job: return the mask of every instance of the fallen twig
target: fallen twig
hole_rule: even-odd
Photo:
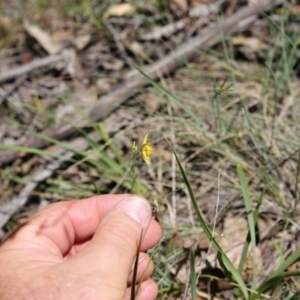
[[[13,79],[33,71],[34,70],[43,67],[51,65],[60,61],[64,59],[63,55],[59,54],[60,55],[51,55],[41,59],[36,59],[29,63],[4,72],[4,73],[0,74],[0,83]]]
[[[192,39],[187,43],[181,46],[158,61],[149,66],[144,68],[144,72],[156,80],[160,76],[170,73],[180,66],[196,57],[199,47],[204,46],[212,46],[219,42],[224,35],[236,33],[249,27],[261,11],[269,11],[273,6],[281,4],[284,0],[266,0],[260,2],[255,5],[250,5],[243,8],[233,15],[222,21],[213,28],[205,29],[201,35]],[[92,121],[98,121],[106,116],[123,103],[130,97],[137,93],[141,87],[142,88],[150,82],[141,74],[136,70],[129,73],[125,80],[125,82],[110,93],[104,96],[100,97],[98,104],[92,106],[85,112]],[[76,127],[88,126],[87,121],[78,115],[78,119],[74,121],[75,127],[70,124],[60,124],[44,131],[40,134],[56,139],[64,139],[76,132]],[[26,144],[26,147],[38,148],[45,147],[48,143],[47,141],[32,135]],[[3,149],[0,153],[0,165],[10,162],[17,156],[17,153]]]
[[[189,17],[193,17],[197,16],[198,20],[190,27],[186,34],[185,39],[186,40],[192,36],[198,29],[199,28],[209,21],[209,18],[212,13],[216,13],[221,5],[223,4],[224,0],[219,0],[214,3],[200,6],[192,9],[189,13]],[[204,7],[204,9],[199,15],[199,8],[201,8]]]
[[[133,64],[131,59],[127,54],[124,46],[119,36],[119,35],[114,28],[111,23],[107,20],[106,20],[103,22],[106,27],[110,32],[112,35],[120,53],[120,54],[125,62],[129,65]]]
[[[11,85],[7,91],[0,89],[0,105],[16,90],[26,79],[27,78],[26,75],[21,75],[23,76],[18,77],[16,81]]]

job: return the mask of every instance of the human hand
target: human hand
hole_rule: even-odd
[[[130,299],[130,293],[133,268],[138,245],[142,231],[144,236],[140,250],[137,282],[142,281],[140,290],[136,297],[137,300],[148,299],[146,300],[156,299],[157,293],[157,285],[150,277],[154,268],[150,257],[144,252],[158,243],[162,234],[160,226],[151,216],[151,208],[147,200],[135,195],[103,195],[87,199],[56,203],[49,206],[31,217],[13,233],[0,247],[0,299],[4,300],[33,299],[62,299],[66,300],[71,299],[113,300]]]

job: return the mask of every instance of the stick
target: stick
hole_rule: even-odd
[[[13,79],[20,76],[28,73],[36,69],[47,66],[51,64],[56,63],[64,59],[62,55],[51,55],[41,59],[36,59],[29,63],[13,69],[0,74],[0,83]]]
[[[8,97],[14,92],[14,90],[18,88],[26,79],[27,78],[26,75],[19,76],[16,80],[9,88],[6,92],[1,89],[0,92],[0,105],[2,105],[2,104],[7,98]]]

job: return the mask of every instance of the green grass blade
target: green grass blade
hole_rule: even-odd
[[[245,299],[248,299],[249,295],[245,284],[242,278],[240,273],[236,270],[232,263],[224,252],[221,247],[218,243],[214,238],[211,231],[206,222],[199,208],[191,186],[184,169],[177,155],[175,150],[167,138],[165,138],[172,150],[174,154],[184,181],[190,197],[194,209],[196,213],[198,219],[206,235],[211,242],[213,247],[216,252],[220,252],[222,254],[220,257],[222,260],[222,265],[230,272],[232,277],[236,282],[240,288]]]
[[[297,275],[300,275],[300,271],[284,272],[287,268],[300,259],[300,249],[298,249],[290,255],[287,259],[283,261],[277,269],[277,270],[272,273],[262,284],[257,290],[261,293],[263,292],[276,282],[281,279],[290,275],[287,275],[293,272],[298,272]],[[291,275],[289,276],[293,276],[295,275]]]
[[[195,268],[195,254],[193,249],[191,249],[190,252],[190,278],[191,288],[192,300],[197,300],[197,278]]]
[[[294,204],[294,208],[292,214],[293,215],[295,214],[297,205],[299,200],[298,189],[299,178],[300,168],[300,149],[297,151],[299,152],[298,155],[298,161],[297,166],[296,179],[294,191],[295,199]]]
[[[88,156],[86,151],[79,150],[69,145],[68,142],[63,142],[45,135],[37,132],[31,131],[27,131],[33,135],[45,140],[52,144],[60,146],[77,154],[84,157]],[[104,163],[117,173],[119,174],[123,174],[124,172],[123,168],[113,159],[109,157],[105,151],[101,151],[99,150],[99,152],[100,156]],[[91,139],[88,136],[82,129],[78,128],[78,131],[85,136],[91,146],[96,149],[97,148],[99,149],[99,145],[94,142],[91,143]]]
[[[239,265],[238,269],[241,274],[246,261],[246,258],[247,254],[251,241],[251,235],[250,230],[249,230],[245,243],[243,249]],[[259,211],[262,201],[264,194],[264,190],[261,194],[254,212],[254,223],[256,224],[258,217]]]
[[[143,232],[142,230],[140,237],[137,249],[136,256],[134,264],[133,275],[132,280],[131,291],[131,295],[130,299],[133,300],[135,300],[137,294],[139,290],[138,288],[136,291],[136,282],[138,269],[139,261],[139,255],[143,238]]]
[[[126,163],[126,161],[121,154],[119,150],[111,140],[109,135],[108,134],[105,129],[105,127],[103,123],[99,123],[99,132],[100,132],[103,139],[108,145],[108,146],[111,150],[120,164],[123,165],[127,164]]]
[[[244,245],[242,252],[238,268],[239,273],[242,274],[242,272],[244,268],[246,262],[248,250],[250,246],[251,242],[251,238],[250,231],[249,229]],[[256,223],[258,218],[260,207],[262,203],[263,198],[265,194],[263,190],[259,198],[258,202],[254,211],[254,221],[256,225]],[[235,288],[234,289],[234,294],[236,299],[240,296],[240,292],[239,289]]]
[[[135,187],[137,178],[136,169],[135,170],[136,166],[136,155],[134,155],[133,161],[131,166],[130,169],[131,182],[130,193],[133,194],[135,193]]]
[[[185,110],[188,115],[192,117],[192,118],[199,126],[203,127],[203,125],[200,121],[198,117],[193,112],[190,107],[185,104],[185,103],[181,101],[175,96],[167,90],[158,84],[150,77],[139,68],[137,68],[140,73],[148,79],[148,80],[153,86],[154,87],[165,95],[171,100],[183,109]]]
[[[0,144],[0,149],[13,151],[20,152],[24,152],[32,154],[42,155],[46,155],[50,157],[54,157],[59,159],[63,159],[63,155],[49,151],[41,149],[27,147],[21,146],[12,145]],[[72,161],[71,158],[70,161]]]
[[[254,214],[252,210],[252,205],[244,173],[241,165],[237,165],[237,169],[238,175],[240,181],[241,187],[242,192],[245,205],[248,222],[249,229],[252,247],[252,265],[253,269],[252,278],[252,286],[254,283],[254,279],[256,274],[255,269],[256,265],[255,258],[256,240],[255,229],[255,219]],[[253,290],[253,285],[252,288]]]
[[[279,282],[286,278],[294,276],[300,276],[300,271],[298,270],[294,271],[291,271],[283,272],[274,276],[269,277],[259,288],[257,291],[259,292],[257,293],[261,293],[263,292],[272,286],[276,285]]]

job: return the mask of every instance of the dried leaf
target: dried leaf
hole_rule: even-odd
[[[220,245],[225,251],[232,248],[234,246],[239,244],[246,239],[246,237],[248,233],[248,223],[246,219],[242,217],[235,216],[228,212],[224,220],[224,227],[222,232],[224,236],[225,237],[220,240]]]
[[[103,16],[103,20],[106,20],[112,16],[114,16],[119,17],[129,13],[135,12],[137,10],[137,6],[127,3],[121,3],[123,4],[119,4],[111,6],[104,14]]]
[[[298,14],[296,15],[300,14],[300,5],[294,4],[296,5],[292,5],[288,8],[291,13],[296,14]]]
[[[73,43],[78,50],[81,50],[85,48],[91,40],[91,36],[90,34],[87,34],[79,36],[74,39]]]
[[[102,62],[102,64],[105,69],[107,70],[114,71],[119,71],[122,67],[123,69],[124,63],[124,62],[120,60],[111,58],[106,60]]]
[[[188,10],[188,4],[186,0],[170,0],[170,8],[175,14],[179,15],[183,15],[187,14]]]
[[[182,239],[177,237],[175,241],[175,242],[176,247],[187,249],[189,249],[193,247],[195,245],[196,241],[193,239]]]
[[[258,230],[260,238],[261,239],[263,239],[270,235],[270,232],[272,229],[276,224],[276,222],[266,214],[260,214],[257,222]]]
[[[233,37],[232,40],[232,44],[236,46],[245,46],[251,48],[251,50],[256,51],[262,50],[266,48],[267,47],[259,38],[253,37],[247,37],[240,35],[241,36]]]
[[[12,22],[11,18],[10,18],[6,16],[0,16],[0,27],[2,27],[6,29],[10,29],[12,24]]]
[[[40,28],[38,27],[25,22],[24,25],[25,30],[33,37],[37,40],[37,41],[48,53],[49,54],[55,54],[59,52],[63,47],[63,44],[59,42],[54,41],[49,34]]]
[[[189,11],[189,17],[195,18],[204,17],[208,16],[209,14],[218,12],[219,8],[223,2],[223,0],[219,0],[214,3],[208,3],[211,1],[207,1],[207,3],[202,3],[198,5],[193,5]]]
[[[211,4],[212,2],[212,0],[190,0],[190,6],[193,7],[200,6],[204,4]]]
[[[107,92],[111,90],[112,86],[107,78],[99,78],[98,80],[97,78],[96,84],[97,88],[102,92]]]
[[[51,36],[51,39],[55,42],[60,42],[58,43],[72,39],[74,37],[74,33],[73,30],[69,29],[65,30],[58,30],[54,32]]]

